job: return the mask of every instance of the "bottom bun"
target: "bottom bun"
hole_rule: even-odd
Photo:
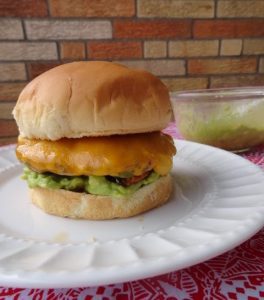
[[[168,201],[170,195],[172,190],[172,180],[170,175],[167,175],[158,179],[157,181],[141,188],[129,197],[119,197],[101,196],[74,192],[58,189],[35,188],[31,189],[31,196],[32,202],[46,212],[54,215],[78,219],[103,220],[103,219],[124,218],[134,216],[163,204]]]

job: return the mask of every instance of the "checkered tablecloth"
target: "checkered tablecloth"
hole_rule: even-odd
[[[12,287],[4,287],[0,288],[0,300],[5,299],[16,299],[20,300],[33,299],[37,300],[44,299],[60,300],[63,299],[82,299],[87,300],[94,299],[98,300],[101,299],[105,300],[112,299],[122,300],[147,299],[164,299],[168,300],[177,299],[185,300],[190,299],[198,300],[205,299],[216,299],[220,300],[224,299],[255,300],[264,299],[264,228],[252,238],[236,248],[220,256],[200,264],[178,271],[151,278],[136,281],[96,287],[83,287],[71,289],[27,289]],[[260,167],[264,168],[264,145],[242,155],[244,157]],[[175,127],[172,125],[167,128],[166,132],[175,137],[178,136]]]

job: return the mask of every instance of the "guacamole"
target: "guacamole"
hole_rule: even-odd
[[[155,181],[161,176],[154,172],[153,172],[146,178],[142,180],[135,184],[130,185],[129,187],[125,187],[116,183],[109,181],[106,177],[102,176],[64,176],[58,175],[51,173],[38,173],[33,171],[26,167],[25,166],[24,171],[22,178],[26,180],[30,188],[39,187],[53,189],[63,189],[76,192],[82,192],[96,195],[111,196],[118,197],[129,196],[138,190],[138,189]]]
[[[217,107],[212,103],[208,103],[206,107],[201,108],[197,103],[189,106],[178,105],[179,114],[176,120],[179,130],[183,137],[189,140],[210,145],[228,150],[235,151],[246,149],[264,143],[264,124],[263,120],[264,112],[264,105],[250,106],[249,104],[246,108],[241,105],[240,106],[227,103],[219,103]]]

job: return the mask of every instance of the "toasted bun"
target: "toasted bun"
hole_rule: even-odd
[[[168,200],[172,190],[172,183],[171,176],[167,175],[148,185],[140,189],[129,198],[115,198],[108,196],[99,196],[62,190],[57,190],[41,188],[35,188],[31,189],[31,198],[33,203],[35,204],[47,213],[63,217],[68,217],[78,219],[83,219],[98,220],[130,217],[141,213],[163,204]]]
[[[21,93],[13,112],[22,137],[55,140],[62,138],[77,138],[87,136],[95,136],[146,132],[157,131],[166,127],[171,118],[171,109],[168,91],[164,84],[156,77],[148,72],[141,70],[131,69],[121,65],[107,62],[90,61],[92,62],[77,62],[65,64],[52,69],[42,74],[29,83]]]

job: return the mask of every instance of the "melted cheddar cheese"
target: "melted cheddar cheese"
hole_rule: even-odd
[[[160,175],[164,175],[168,173],[172,166],[172,157],[176,152],[173,142],[171,137],[160,132],[154,132],[145,134],[121,135],[72,139],[65,138],[56,141],[40,140],[35,140],[23,138],[19,138],[16,154],[19,160],[38,172],[50,172],[58,174],[75,176],[82,175],[90,175],[103,176],[105,175],[118,176],[125,173],[130,173],[136,176],[140,175],[145,172],[152,169]]]

